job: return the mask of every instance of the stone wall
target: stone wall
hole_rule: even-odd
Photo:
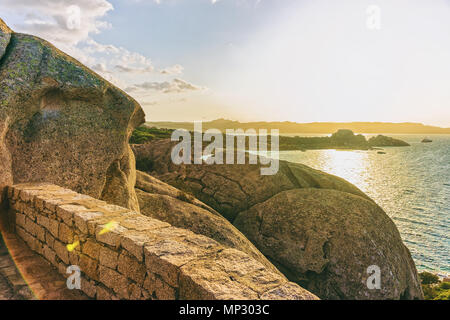
[[[288,281],[283,277],[270,271],[264,266],[243,252],[221,246],[214,240],[145,216],[135,212],[51,184],[22,184],[7,188],[7,216],[11,226],[33,251],[41,255],[65,275],[68,266],[75,265],[81,269],[81,290],[91,298],[102,299],[270,299],[316,299],[316,297],[297,285]]]

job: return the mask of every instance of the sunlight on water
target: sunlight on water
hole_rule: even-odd
[[[368,157],[368,153],[363,151],[350,151],[328,150],[324,150],[320,152],[315,151],[317,158],[317,165],[321,166],[322,170],[329,173],[343,178],[357,185],[362,189],[367,186],[367,182],[364,173],[367,172],[369,164]]]
[[[419,143],[424,136],[408,135],[389,135],[409,142],[412,146],[402,148],[394,147],[385,149],[386,154],[380,154],[376,151],[341,151],[333,150],[287,151],[280,152],[280,159],[304,164],[319,170],[341,177],[354,184],[378,203],[394,221],[398,228],[406,245],[410,249],[418,269],[450,272],[450,260],[449,256],[450,236],[450,136],[432,136],[434,142],[430,144]]]

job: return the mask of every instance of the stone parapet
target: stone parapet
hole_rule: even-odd
[[[156,299],[160,300],[181,299],[218,299],[222,300],[261,299],[267,300],[286,299],[318,299],[296,284],[289,282],[283,277],[274,273],[250,256],[238,250],[227,248],[211,239],[140,214],[51,184],[22,184],[9,187],[7,192],[9,221],[14,221],[13,226],[18,236],[24,240],[31,249],[42,256],[66,276],[68,266],[78,266],[81,271],[81,290],[91,298],[102,299]]]

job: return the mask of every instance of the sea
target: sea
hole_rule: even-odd
[[[279,156],[281,160],[304,164],[311,167],[343,178],[357,186],[380,205],[395,223],[399,230],[405,244],[410,250],[419,271],[428,271],[444,275],[450,275],[450,135],[406,135],[384,134],[391,137],[403,140],[409,143],[411,147],[385,147],[382,151],[386,154],[379,154],[379,150],[361,151],[335,150],[281,151]],[[432,139],[433,143],[421,143],[424,138]],[[298,134],[298,136],[322,136],[310,134]],[[373,135],[365,135],[368,139]]]

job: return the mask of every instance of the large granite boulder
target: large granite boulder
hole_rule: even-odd
[[[415,266],[408,250],[403,244],[399,232],[390,218],[373,202],[358,196],[334,190],[309,189],[290,190],[280,193],[268,200],[256,205],[249,210],[239,214],[234,224],[240,230],[292,281],[299,283],[306,289],[325,299],[419,299],[423,297]],[[370,275],[366,270],[372,266],[379,266],[381,285],[380,289],[369,289],[366,282]]]
[[[72,58],[57,49],[49,43],[34,36],[14,33],[0,20],[0,162],[0,192],[4,186],[24,182],[49,182],[135,210],[139,210],[138,202],[134,191],[135,167],[134,157],[127,142],[134,128],[144,122],[145,116],[139,104],[126,94]]]
[[[248,254],[270,269],[274,272],[282,276],[279,270],[239,231],[229,222],[213,209],[188,194],[170,186],[138,170],[137,175],[136,191],[140,206],[141,214],[169,223],[174,226],[193,231],[195,233],[203,235],[213,239],[225,246],[239,250]]]

